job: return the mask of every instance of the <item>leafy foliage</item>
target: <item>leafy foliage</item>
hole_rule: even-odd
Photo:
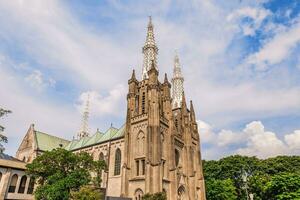
[[[102,170],[105,164],[101,164],[102,161],[95,162],[90,155],[84,152],[77,154],[68,151],[60,148],[48,151],[37,157],[31,164],[27,164],[27,173],[38,181],[38,186],[35,192],[35,199],[52,200],[66,200],[70,198],[71,191],[78,191],[81,187],[90,183],[92,179],[90,172],[97,172]],[[96,184],[100,185],[102,179],[100,179],[98,183]]]
[[[143,196],[143,200],[167,200],[167,198],[166,193],[162,192],[158,192],[160,193],[150,194],[146,194]]]
[[[5,150],[2,144],[1,143],[4,143],[2,142],[7,143],[8,141],[8,140],[6,136],[2,134],[1,134],[4,130],[6,128],[0,125],[0,148],[0,153],[3,153],[4,149]],[[2,108],[0,108],[0,118],[9,113],[11,113],[11,111],[10,110],[6,110]]]
[[[215,161],[203,161],[204,169],[204,173],[206,184],[207,198],[208,200],[215,199],[221,199],[227,195],[235,195],[235,197],[228,197],[224,199],[233,199],[246,200],[248,195],[252,192],[255,200],[300,199],[298,195],[300,191],[298,188],[300,188],[300,156],[280,156],[263,160],[253,157],[240,156],[236,155],[237,156],[231,156]],[[226,181],[230,180],[233,183],[234,193],[229,188],[233,189]]]
[[[206,183],[207,199],[214,200],[228,200],[228,199],[232,200],[236,200],[237,198],[236,189],[231,179],[222,180],[210,179],[212,180],[207,180]]]
[[[104,198],[103,194],[99,191],[94,188],[93,188],[89,186],[82,186],[79,191],[73,192],[71,194],[71,200],[103,200]]]

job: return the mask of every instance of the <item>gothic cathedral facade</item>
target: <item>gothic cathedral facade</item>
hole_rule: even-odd
[[[44,151],[36,145],[43,143],[32,138],[48,138],[52,140],[51,144],[55,144],[54,139],[61,146],[73,152],[87,151],[96,159],[105,159],[109,167],[108,173],[103,173],[102,184],[109,196],[129,197],[135,200],[141,200],[144,194],[149,193],[166,192],[168,200],[205,200],[205,187],[202,166],[200,140],[194,108],[191,100],[188,107],[184,94],[183,81],[178,55],[175,56],[173,74],[170,84],[166,73],[163,81],[159,82],[159,73],[157,61],[158,49],[155,42],[152,20],[150,19],[148,26],[146,41],[143,50],[144,59],[141,80],[137,79],[134,69],[131,77],[128,81],[129,90],[127,96],[127,114],[125,124],[119,129],[111,127],[104,133],[96,132],[94,136],[89,137],[86,130],[77,140],[70,141],[58,140],[49,135],[41,137],[41,132],[35,131],[32,125],[23,140],[17,153],[17,158],[30,162],[33,158],[29,157]]]

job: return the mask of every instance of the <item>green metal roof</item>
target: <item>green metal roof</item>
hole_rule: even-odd
[[[44,151],[50,151],[54,149],[62,146],[62,147],[66,147],[70,142],[70,141],[54,136],[38,131],[34,131],[38,149]]]
[[[123,126],[118,129],[113,127],[111,127],[104,133],[97,131],[93,136],[81,138],[80,140],[75,140],[71,141],[68,145],[65,146],[65,149],[70,150],[74,150],[89,146],[108,141],[112,139],[118,138],[124,136],[125,127],[125,123]]]

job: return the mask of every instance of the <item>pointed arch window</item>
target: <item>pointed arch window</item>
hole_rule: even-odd
[[[145,92],[143,92],[142,95],[142,114],[146,113],[145,112]]]
[[[143,191],[139,188],[135,191],[134,197],[135,195],[135,199],[133,200],[142,200],[143,198],[142,199],[143,195]]]
[[[194,164],[194,151],[193,147],[190,147],[190,156],[191,164],[191,168],[194,172],[194,167],[195,169]]]
[[[121,163],[121,152],[119,148],[118,148],[115,153],[115,162],[114,171],[114,175],[120,175]]]
[[[99,155],[99,160],[101,160],[99,161],[104,160],[104,155],[102,151]]]
[[[33,194],[35,182],[34,178],[30,178],[30,179],[28,187],[27,194]]]
[[[175,160],[176,168],[178,166],[180,158],[180,154],[178,150],[176,148],[175,150]]]
[[[137,136],[137,155],[144,155],[145,151],[145,134],[141,131],[140,131]]]
[[[18,192],[19,193],[24,193],[25,192],[25,188],[27,180],[27,176],[25,175],[23,176],[22,176],[19,187]]]
[[[16,174],[14,174],[11,179],[8,191],[8,193],[14,193],[16,188],[18,177],[18,175]]]

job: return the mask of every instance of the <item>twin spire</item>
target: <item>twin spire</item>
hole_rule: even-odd
[[[146,40],[142,50],[143,50],[144,58],[143,63],[142,76],[142,80],[144,80],[148,78],[148,71],[154,66],[157,70],[157,62],[158,48],[156,45],[151,15],[149,18],[149,23],[148,23]],[[176,51],[176,54],[174,60],[174,65],[172,83],[172,94],[173,102],[172,107],[175,108],[181,107],[182,100],[183,96],[183,90],[184,92],[183,83],[184,79],[181,72],[181,68],[178,55]]]
[[[149,18],[148,28],[147,26],[147,34],[145,44],[142,50],[144,55],[143,65],[142,76],[142,80],[147,79],[148,77],[148,72],[151,68],[153,64],[156,69],[157,69],[157,59],[158,49],[156,45],[155,40],[152,21],[151,15]]]

